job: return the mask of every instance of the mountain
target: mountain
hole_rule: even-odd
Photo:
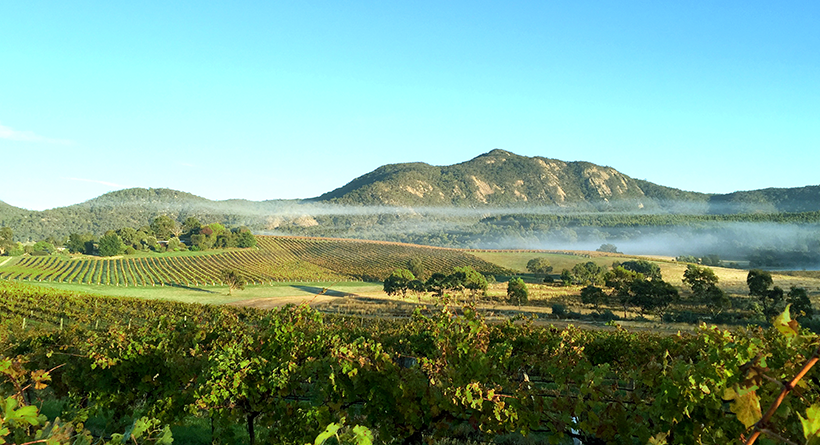
[[[527,157],[496,149],[466,162],[448,166],[434,166],[423,163],[391,164],[379,168],[354,180],[342,187],[322,195],[315,200],[323,202],[358,205],[435,206],[496,207],[561,206],[600,208],[620,202],[634,209],[680,202],[705,204],[711,195],[674,189],[631,178],[610,167],[601,166],[587,162],[568,162],[540,157]]]
[[[355,179],[342,187],[309,200],[248,201],[239,199],[215,201],[177,190],[135,188],[112,192],[79,204],[42,211],[29,211],[0,202],[0,226],[11,227],[19,241],[44,239],[49,236],[64,237],[71,233],[93,233],[99,235],[108,230],[148,225],[153,218],[164,214],[180,222],[191,216],[205,223],[218,222],[232,226],[246,225],[256,231],[324,236],[357,237],[448,245],[457,245],[456,232],[486,239],[497,235],[498,225],[476,227],[486,209],[495,215],[519,213],[544,213],[545,206],[551,213],[581,211],[593,215],[597,212],[633,214],[635,221],[649,214],[684,215],[737,214],[760,214],[763,219],[772,221],[772,213],[820,211],[820,186],[785,189],[768,189],[716,195],[684,191],[629,177],[612,168],[585,162],[567,162],[541,157],[524,157],[502,150],[494,150],[462,163],[446,166],[412,163],[386,165]],[[815,221],[818,215],[805,215],[806,220]],[[793,221],[804,217],[799,215],[788,217]],[[406,208],[397,212],[392,206]],[[452,208],[465,209],[452,213]]]
[[[353,205],[377,205],[429,207],[451,206],[460,207],[513,207],[554,206],[575,210],[616,210],[625,211],[658,210],[675,213],[708,214],[811,212],[820,210],[820,186],[809,186],[798,188],[773,188],[724,194],[709,194],[680,190],[629,177],[612,168],[587,162],[568,162],[541,157],[527,157],[497,149],[465,162],[447,166],[434,166],[424,163],[409,163],[385,165],[352,181],[344,186],[315,198],[316,202]]]

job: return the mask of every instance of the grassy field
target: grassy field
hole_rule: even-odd
[[[267,299],[286,298],[293,302],[303,298],[311,298],[327,287],[326,295],[340,297],[345,295],[377,292],[381,292],[382,287],[381,283],[350,282],[276,282],[270,285],[256,285],[248,286],[243,290],[234,290],[231,296],[227,295],[228,290],[226,286],[209,286],[200,288],[180,286],[130,287],[98,285],[89,285],[45,282],[39,283],[33,282],[29,284],[71,291],[87,292],[99,295],[132,297],[150,299],[160,299],[190,303],[215,304],[227,304],[256,299]]]
[[[615,261],[626,261],[635,259],[636,258],[617,254],[611,254],[596,252],[588,252],[584,251],[560,253],[529,251],[469,251],[474,255],[484,260],[498,265],[502,267],[514,270],[522,273],[526,273],[526,265],[529,260],[535,258],[546,258],[554,268],[554,273],[559,273],[564,269],[570,269],[578,263],[585,263],[591,261],[599,265],[609,267]]]

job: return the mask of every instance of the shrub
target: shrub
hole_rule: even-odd
[[[551,307],[553,315],[555,315],[559,317],[563,317],[567,315],[566,308],[563,304],[559,304],[555,303],[557,304],[552,304]]]

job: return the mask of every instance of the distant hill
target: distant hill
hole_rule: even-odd
[[[306,234],[315,236],[370,237],[374,239],[421,242],[439,245],[462,245],[455,233],[470,234],[469,239],[490,239],[497,235],[497,223],[489,229],[477,226],[484,209],[496,209],[493,214],[525,213],[546,207],[552,210],[635,214],[642,215],[654,213],[692,215],[725,214],[775,214],[785,212],[820,212],[820,186],[785,189],[768,189],[717,195],[680,190],[629,177],[612,168],[585,162],[567,162],[541,157],[527,157],[496,149],[465,162],[448,166],[434,166],[424,163],[388,164],[353,180],[344,186],[309,200],[248,201],[239,199],[214,201],[185,192],[167,189],[134,188],[112,192],[79,204],[42,211],[29,211],[0,202],[0,226],[12,227],[18,241],[39,240],[49,236],[64,237],[71,233],[93,233],[99,235],[108,230],[148,225],[154,217],[164,214],[181,222],[191,215],[205,223],[218,222],[232,226],[246,225],[258,232],[281,234]],[[461,208],[463,212],[423,212],[427,208]],[[406,208],[405,212],[393,212],[390,206]],[[428,228],[433,237],[419,235]],[[807,215],[808,220],[815,221],[817,215]]]
[[[206,223],[219,222],[233,226],[246,225],[261,228],[268,215],[302,215],[299,200],[276,200],[259,202],[238,200],[214,201],[188,193],[169,189],[133,188],[108,193],[79,204],[41,211],[31,211],[7,205],[0,205],[0,226],[12,227],[16,239],[23,241],[44,239],[49,236],[64,237],[72,233],[91,233],[100,235],[109,230],[125,227],[138,228],[149,224],[152,219],[160,215],[166,215],[181,222],[191,215]]]
[[[10,205],[0,200],[0,215],[4,215],[23,214],[27,212],[27,210]]]
[[[614,206],[625,210],[652,207],[665,207],[682,202],[692,205],[699,204],[701,211],[705,209],[710,195],[670,188],[631,178],[610,167],[601,166],[587,162],[568,162],[540,157],[527,157],[496,149],[466,162],[448,166],[434,166],[423,163],[394,164],[381,167],[352,181],[347,185],[317,197],[316,201],[356,205],[502,207],[557,206],[601,209]]]
[[[812,212],[820,209],[820,186],[806,186],[798,188],[771,188],[749,191],[741,191],[720,195],[713,195],[710,199],[710,212],[718,214],[727,213],[768,213],[791,212]]]

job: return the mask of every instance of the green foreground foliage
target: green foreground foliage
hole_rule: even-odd
[[[75,294],[0,280],[0,361],[19,370],[17,378],[1,372],[0,395],[5,402],[0,438],[24,443],[52,433],[57,420],[42,418],[34,400],[62,400],[58,416],[78,428],[50,443],[72,443],[84,433],[91,443],[102,443],[142,419],[157,433],[139,443],[151,443],[167,424],[173,427],[190,418],[208,419],[212,443],[313,443],[318,435],[362,437],[381,443],[420,443],[424,438],[447,437],[476,440],[525,435],[558,444],[575,437],[586,443],[721,444],[738,443],[753,434],[762,410],[783,392],[782,381],[792,381],[811,357],[817,357],[818,336],[800,330],[786,313],[776,320],[774,329],[748,328],[732,332],[704,326],[694,335],[663,336],[622,330],[600,332],[537,326],[526,319],[490,325],[474,309],[439,306],[419,310],[406,322],[323,316],[305,305],[268,311]],[[761,427],[797,443],[817,443],[820,409],[820,394],[812,383],[820,376],[815,366],[791,386],[781,406]],[[103,413],[108,422],[92,426],[79,424]],[[23,378],[36,383],[26,387],[14,383]],[[357,427],[341,431],[344,422]]]

